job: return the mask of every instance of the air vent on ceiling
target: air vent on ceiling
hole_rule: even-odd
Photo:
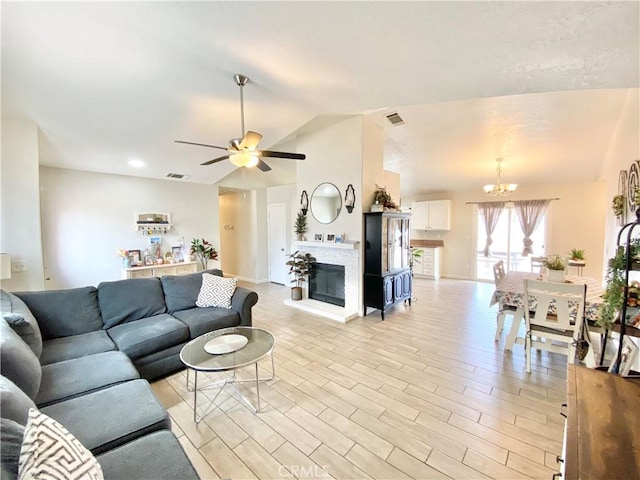
[[[386,117],[390,123],[394,126],[396,126],[401,125],[405,123],[401,116],[396,112],[388,115],[386,115]]]
[[[189,178],[189,175],[183,174],[172,173],[168,173],[165,177],[177,179],[182,179]]]

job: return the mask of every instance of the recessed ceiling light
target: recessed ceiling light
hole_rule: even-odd
[[[147,164],[141,160],[137,159],[133,159],[128,161],[129,165],[135,168],[141,168],[145,166]]]

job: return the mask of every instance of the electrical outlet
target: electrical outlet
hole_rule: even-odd
[[[12,273],[16,273],[23,272],[27,271],[27,267],[26,260],[22,259],[12,259],[11,264],[11,269]]]

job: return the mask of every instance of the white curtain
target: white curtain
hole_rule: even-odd
[[[501,213],[504,207],[505,202],[483,202],[478,204],[478,207],[484,224],[487,237],[484,250],[483,252],[485,257],[489,256],[490,245],[493,243],[491,236],[496,226]]]
[[[530,237],[536,229],[550,202],[550,200],[528,200],[524,201],[514,201],[515,210],[521,226],[524,235],[522,256],[524,257],[533,252],[532,246],[533,242]]]

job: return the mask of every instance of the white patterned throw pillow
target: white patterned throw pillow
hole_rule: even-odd
[[[237,278],[224,278],[213,274],[203,273],[202,278],[202,285],[196,303],[197,307],[219,307],[231,309],[231,300],[236,288]]]
[[[46,479],[51,480],[103,480],[103,473],[97,460],[68,430],[56,421],[35,409],[30,409],[20,453],[19,463],[18,480]]]

